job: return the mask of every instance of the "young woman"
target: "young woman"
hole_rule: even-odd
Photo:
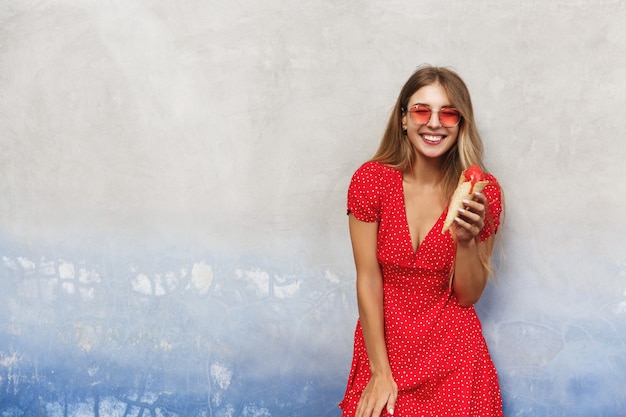
[[[484,170],[481,140],[476,128],[470,96],[465,84],[456,73],[448,69],[428,66],[421,68],[412,75],[401,90],[378,150],[372,160],[365,163],[355,172],[348,190],[349,226],[356,268],[359,315],[354,342],[354,355],[345,395],[340,405],[344,416],[369,417],[389,414],[401,417],[444,416],[485,417],[502,416],[502,404],[496,371],[489,354],[473,304],[479,300],[490,275],[490,259],[502,209],[501,190],[495,177],[487,173],[488,184],[483,191],[464,201],[465,208],[458,211],[454,227],[445,233],[441,232],[449,201],[463,170],[475,164]]]

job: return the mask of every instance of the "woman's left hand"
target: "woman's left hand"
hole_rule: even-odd
[[[463,244],[468,243],[476,238],[484,226],[485,211],[487,200],[483,193],[474,193],[472,200],[463,200],[464,208],[459,210],[458,216],[455,219],[456,226],[455,229],[456,241]]]

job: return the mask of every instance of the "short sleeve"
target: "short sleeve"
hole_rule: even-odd
[[[379,222],[381,217],[381,164],[373,162],[367,162],[360,167],[354,174],[349,185],[347,199],[347,214],[352,213],[357,219],[367,222]]]
[[[483,189],[483,193],[487,199],[488,203],[487,210],[485,216],[485,224],[479,236],[481,242],[489,237],[496,234],[500,224],[500,218],[503,210],[502,195],[501,188],[496,178],[492,175],[488,175],[487,179],[490,183]]]

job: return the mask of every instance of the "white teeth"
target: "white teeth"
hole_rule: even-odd
[[[444,137],[440,136],[422,135],[422,136],[426,141],[431,142],[435,142],[433,143],[440,142],[443,138]]]

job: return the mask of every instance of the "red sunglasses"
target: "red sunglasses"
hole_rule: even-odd
[[[433,112],[438,113],[439,122],[444,127],[449,128],[457,126],[460,122],[461,118],[461,114],[456,108],[450,107],[445,107],[438,110],[433,110],[428,106],[422,104],[418,104],[411,107],[408,111],[410,116],[414,123],[421,125],[428,123]]]

